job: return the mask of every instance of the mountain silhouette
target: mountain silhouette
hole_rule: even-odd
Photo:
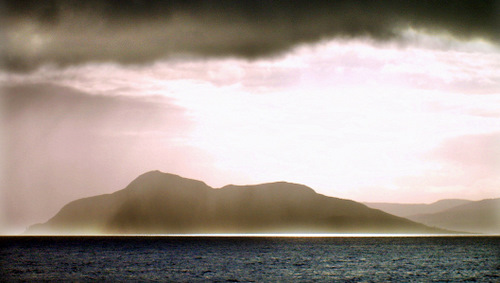
[[[376,203],[365,202],[364,204],[371,208],[379,209],[390,214],[402,217],[406,217],[413,216],[419,214],[431,214],[439,212],[461,205],[472,202],[473,201],[461,199],[443,199],[430,204],[416,203]]]
[[[479,201],[472,201],[440,212],[429,214],[421,214],[410,216],[408,218],[425,224],[448,229],[471,232],[474,233],[500,234],[500,198],[495,199],[487,199]]]
[[[25,233],[32,234],[110,234],[194,234],[217,233],[446,233],[447,231],[430,227],[374,209],[353,201],[324,196],[303,185],[281,182],[243,186],[229,185],[215,190],[202,182],[158,171],[151,171],[138,177],[124,189],[113,193],[76,200],[64,206],[55,216],[45,223],[31,226]]]

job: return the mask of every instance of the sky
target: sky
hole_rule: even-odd
[[[370,202],[428,203],[447,198],[482,199],[500,197],[500,1],[87,1],[9,1],[0,5],[0,105],[1,109],[0,146],[0,232],[22,231],[29,225],[48,220],[65,204],[76,199],[120,190],[143,172],[157,170],[203,181],[215,188],[230,184],[254,184],[266,182],[285,181],[304,184],[325,195]]]

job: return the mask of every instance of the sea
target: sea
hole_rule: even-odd
[[[382,237],[360,236],[240,236],[4,236],[0,237],[0,277],[2,282],[64,281],[161,282],[500,282],[500,236],[386,236]]]

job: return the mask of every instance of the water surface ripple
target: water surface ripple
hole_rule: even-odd
[[[0,237],[0,277],[5,281],[32,281],[37,280],[60,281],[155,281],[194,282],[204,281],[221,282],[303,281],[333,282],[375,282],[388,281],[403,282],[413,281],[458,282],[463,281],[500,282],[500,237],[211,237],[103,237],[99,236],[43,237]]]

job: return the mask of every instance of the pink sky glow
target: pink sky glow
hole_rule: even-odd
[[[16,162],[4,166],[23,166],[23,177],[10,177],[8,185],[17,187],[2,192],[8,201],[26,204],[16,212],[9,206],[3,218],[16,218],[17,224],[24,225],[48,219],[66,203],[77,198],[117,191],[143,172],[156,169],[204,181],[215,188],[230,184],[250,184],[283,180],[304,184],[325,195],[371,202],[427,203],[447,198],[461,198],[475,200],[500,196],[500,55],[498,47],[480,40],[465,42],[439,34],[430,35],[409,28],[403,35],[407,44],[394,41],[382,43],[367,39],[339,39],[298,46],[280,56],[252,60],[229,58],[202,59],[195,57],[170,58],[145,65],[124,65],[108,63],[91,63],[60,68],[47,65],[28,73],[0,73],[0,83],[8,89],[25,86],[60,87],[61,95],[82,97],[77,107],[59,113],[57,122],[43,118],[51,108],[30,108],[13,118],[20,131],[14,134],[26,144],[15,148],[26,153],[14,156]],[[124,98],[118,107],[113,101],[99,109],[85,102],[93,97]],[[88,141],[75,131],[75,125],[88,131]],[[100,171],[113,180],[100,180],[96,176]],[[43,133],[37,134],[40,127],[47,127]],[[30,193],[34,185],[38,191]],[[137,105],[137,111],[128,110]]]

